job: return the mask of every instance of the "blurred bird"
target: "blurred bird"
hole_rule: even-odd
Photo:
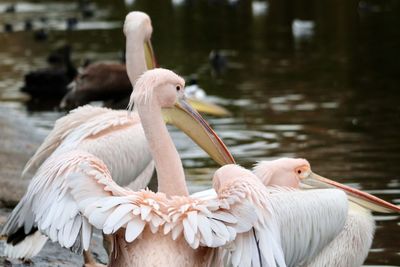
[[[79,0],[78,7],[84,19],[85,18],[90,18],[94,16],[95,10],[95,9],[92,3],[88,0]]]
[[[66,19],[66,30],[73,30],[77,27],[78,21],[79,20],[75,17],[70,17]]]
[[[209,61],[212,68],[212,74],[215,75],[219,75],[223,73],[226,70],[227,66],[227,61],[226,57],[221,51],[217,50],[212,50],[209,55]]]
[[[185,91],[185,95],[190,98],[200,99],[204,99],[206,96],[206,92],[198,85],[198,81],[196,76],[195,75],[191,75],[188,79],[186,83]]]
[[[33,24],[31,19],[26,19],[24,22],[24,30],[27,31],[31,31],[33,28]]]
[[[253,16],[258,16],[265,15],[268,11],[269,7],[269,3],[266,1],[260,1],[256,0],[258,1],[252,1],[251,6],[252,4],[252,12]]]
[[[36,30],[35,30],[33,35],[34,39],[35,40],[41,42],[39,41],[44,41],[48,39],[48,35],[49,35],[47,30],[43,28],[41,28]]]
[[[16,8],[15,4],[11,4],[7,6],[6,6],[4,10],[5,13],[14,13],[16,12]]]
[[[4,31],[4,32],[9,33],[13,32],[13,25],[10,23],[4,23],[3,27]]]
[[[294,19],[292,23],[292,33],[295,39],[301,40],[308,39],[312,38],[314,34],[315,24],[315,22],[313,21],[304,20]]]
[[[67,91],[67,86],[77,74],[77,70],[76,69],[71,61],[71,46],[66,45],[51,54],[48,58],[48,62],[51,64],[50,67],[33,71],[25,75],[25,83],[21,90],[22,91],[29,94],[34,98],[61,98]]]

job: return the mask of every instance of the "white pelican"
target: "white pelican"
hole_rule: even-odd
[[[339,227],[337,234],[330,243],[316,251],[310,250],[303,246],[299,245],[295,246],[296,242],[294,237],[301,238],[324,239],[329,237],[324,235],[325,230],[319,233],[313,232],[314,236],[308,237],[304,236],[305,231],[300,231],[297,234],[289,231],[281,231],[281,239],[287,266],[295,266],[300,262],[305,263],[305,266],[339,266],[354,267],[361,266],[368,254],[369,249],[372,243],[375,227],[375,223],[369,210],[380,212],[400,212],[399,207],[384,201],[371,195],[341,184],[320,176],[311,171],[311,167],[308,161],[304,159],[281,158],[273,161],[262,161],[257,164],[253,170],[255,174],[262,182],[266,186],[275,186],[299,189],[300,188],[310,189],[311,188],[338,188],[347,193],[350,200],[348,214],[344,225],[338,225],[328,224],[324,227]],[[294,220],[285,222],[281,227],[287,229],[292,228],[298,223]],[[330,201],[345,205],[342,209],[346,208],[347,203],[334,198],[333,194]],[[326,212],[319,215],[329,218],[333,215]],[[277,217],[281,215],[281,207],[277,209]],[[308,219],[322,219],[315,216]],[[297,218],[302,215],[296,215],[292,213]],[[301,229],[301,225],[296,226]]]
[[[112,176],[119,185],[138,190],[146,187],[154,171],[154,165],[138,114],[134,113],[129,117],[126,111],[119,111],[103,108],[88,106],[84,106],[73,111],[68,115],[58,120],[53,129],[24,168],[23,175],[34,172],[33,183],[62,183],[63,179],[61,171],[54,166],[62,169],[62,165],[51,166],[55,163],[51,159],[59,155],[63,155],[78,148],[82,151],[89,153],[105,163]],[[15,258],[30,258],[37,254],[46,242],[47,237],[40,234],[31,207],[35,205],[34,200],[37,191],[29,191],[21,200],[10,216],[0,235],[8,236],[8,244],[5,250],[7,256]],[[129,79],[133,82],[147,69],[146,65],[152,68],[154,63],[150,40],[152,29],[150,18],[142,12],[131,12],[126,18],[124,30],[127,40],[127,62]],[[166,121],[175,125],[184,131],[220,164],[233,162],[230,155],[226,156],[223,146],[215,137],[210,136],[209,129],[196,127],[181,114],[180,116],[165,118]],[[214,146],[220,146],[217,150]]]
[[[154,193],[147,190],[135,191],[117,186],[103,161],[87,152],[78,149],[49,158],[50,166],[63,175],[58,183],[47,183],[41,179],[33,180],[26,196],[34,196],[32,208],[38,228],[52,239],[64,246],[80,250],[89,248],[92,226],[100,229],[106,234],[113,234],[112,253],[109,260],[110,266],[221,266],[228,261],[234,266],[294,266],[311,263],[316,257],[342,230],[348,217],[347,198],[343,191],[334,189],[324,189],[308,191],[279,190],[266,187],[258,177],[248,170],[232,164],[222,167],[215,173],[213,183],[216,194],[205,192],[192,196],[188,196],[182,164],[163,120],[163,115],[171,119],[185,112],[186,124],[194,119],[208,129],[208,125],[200,117],[183,99],[183,80],[171,71],[160,69],[145,72],[136,83],[132,99],[140,116],[158,174],[159,193]],[[283,168],[270,177],[275,182],[281,177],[289,177],[289,182],[316,178],[331,183],[335,182],[318,177],[302,164],[299,169]],[[352,188],[350,193],[388,209],[399,209],[397,207]],[[219,148],[229,156],[220,143]]]

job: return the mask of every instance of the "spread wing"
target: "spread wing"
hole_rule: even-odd
[[[253,180],[240,179],[226,185],[215,195],[205,193],[200,197],[182,197],[176,196],[168,198],[163,194],[144,190],[137,192],[126,190],[123,195],[118,196],[112,195],[100,198],[94,201],[85,190],[89,187],[81,186],[76,180],[71,184],[73,197],[77,201],[81,211],[90,223],[107,234],[112,234],[125,227],[125,240],[131,242],[140,236],[146,226],[154,233],[161,233],[172,236],[172,240],[176,240],[179,236],[183,236],[187,243],[195,249],[201,246],[216,249],[215,264],[227,258],[235,266],[285,266],[277,225],[273,218],[272,210],[268,198],[269,193],[254,175]]]
[[[116,196],[124,194],[125,189],[116,185],[112,180],[109,171],[102,161],[87,152],[74,150],[63,154],[50,157],[38,170],[31,182],[25,195],[18,205],[13,211],[3,229],[2,234],[14,238],[13,244],[18,243],[19,236],[25,237],[38,229],[43,234],[49,237],[52,241],[56,241],[64,247],[69,248],[75,252],[79,252],[83,249],[87,250],[89,246],[92,232],[92,226],[80,211],[78,203],[73,196],[73,189],[70,185],[72,180],[77,182],[78,185],[86,189],[86,196],[91,198],[92,201],[113,195]]]
[[[80,185],[77,181],[71,180],[72,192],[84,215],[92,225],[100,229],[106,234],[113,234],[121,228],[126,228],[126,241],[131,242],[138,237],[146,226],[154,233],[160,232],[166,235],[170,233],[174,241],[182,234],[190,246],[195,249],[200,246],[215,247],[223,246],[235,239],[236,234],[251,229],[257,215],[250,202],[243,198],[246,196],[239,193],[225,198],[215,198],[206,200],[176,196],[169,198],[162,193],[156,193],[146,190],[136,192],[128,190],[124,191],[125,195],[118,196],[112,195],[95,200],[83,191],[90,190]]]

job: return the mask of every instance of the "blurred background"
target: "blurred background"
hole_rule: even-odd
[[[223,106],[232,112],[232,117],[206,117],[230,148],[238,163],[251,168],[256,161],[281,157],[303,157],[309,160],[314,171],[322,175],[366,191],[396,204],[400,203],[400,1],[396,0],[334,0],[270,0],[266,1],[236,0],[153,0],[105,1],[0,1],[0,113],[10,118],[19,117],[15,122],[25,127],[29,131],[38,131],[44,137],[54,125],[54,121],[66,113],[58,108],[59,98],[47,97],[32,98],[20,91],[24,84],[24,74],[48,66],[47,58],[51,52],[65,44],[71,47],[71,63],[77,68],[86,62],[107,61],[122,61],[125,42],[121,26],[128,11],[138,10],[149,13],[154,28],[152,41],[159,66],[174,70],[188,80],[196,80],[197,84],[206,91],[208,100]],[[375,239],[366,266],[400,266],[400,219],[398,215],[378,215]],[[192,192],[211,185],[210,177],[217,165],[181,133],[171,127],[171,131],[184,163]],[[4,125],[0,131],[0,139],[6,130]],[[17,140],[6,145],[19,146]]]

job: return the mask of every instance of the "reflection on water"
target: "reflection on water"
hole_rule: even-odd
[[[26,98],[17,90],[22,86],[23,74],[30,70],[44,67],[46,54],[57,45],[67,42],[74,48],[73,59],[77,65],[85,58],[101,60],[117,60],[125,42],[120,28],[125,14],[131,10],[143,10],[152,17],[154,29],[153,40],[159,63],[184,75],[196,74],[200,84],[216,102],[229,108],[235,114],[230,118],[209,118],[210,122],[227,143],[240,164],[250,167],[258,160],[287,156],[308,158],[316,172],[377,195],[400,205],[400,146],[398,130],[400,126],[399,84],[400,55],[398,51],[400,44],[400,3],[396,1],[308,1],[294,0],[247,1],[185,0],[179,1],[149,0],[125,1],[96,1],[92,17],[83,19],[76,3],[55,1],[51,2],[17,3],[14,13],[4,13],[10,2],[0,2],[0,24],[13,23],[16,32],[0,33],[0,104],[27,114],[41,130],[48,131],[55,120],[64,114],[51,110],[41,102],[26,106],[21,102]],[[400,216],[379,214],[375,218],[377,222],[377,232],[367,265],[391,266],[400,264]],[[172,134],[188,172],[191,192],[210,186],[210,177],[217,166],[182,134],[171,127]],[[25,19],[33,19],[33,28],[46,27],[49,31],[49,39],[43,42],[33,41],[32,32],[22,29]],[[211,50],[220,51],[227,63],[222,71],[213,70],[207,59]],[[74,16],[79,17],[77,27],[70,31],[63,31],[66,19]]]

